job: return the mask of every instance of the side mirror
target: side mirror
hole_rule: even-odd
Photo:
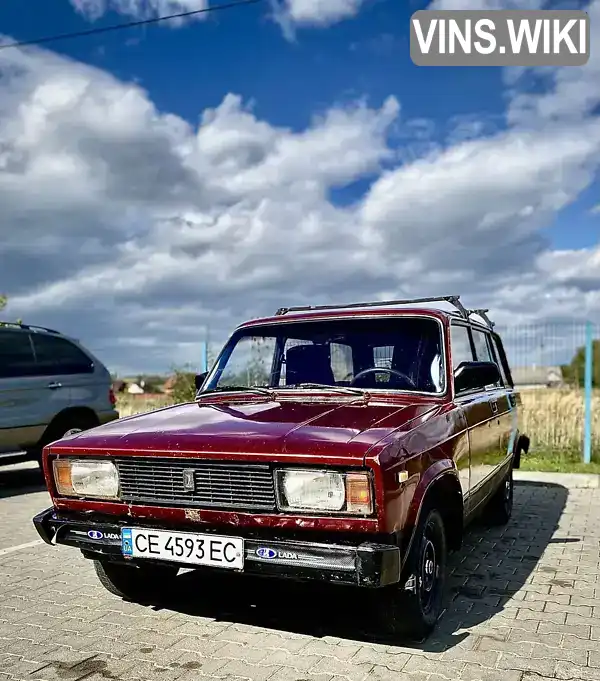
[[[197,374],[195,377],[195,387],[197,391],[200,389],[206,378],[208,374],[208,372],[202,372],[204,373]]]
[[[489,385],[493,385],[501,381],[501,376],[497,365],[492,362],[462,362],[456,369],[454,373],[454,379],[455,391],[459,392],[467,390],[482,389]]]

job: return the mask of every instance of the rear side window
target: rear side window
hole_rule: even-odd
[[[484,362],[494,362],[494,359],[491,353],[487,340],[487,334],[484,333],[476,329],[472,329],[472,333],[477,357],[477,361]]]
[[[37,372],[35,364],[35,360],[30,340],[29,334],[19,331],[6,330],[0,329],[0,378],[16,378],[36,375]]]
[[[43,334],[33,334],[32,338],[35,350],[37,366],[37,375],[43,376],[62,375],[85,374],[93,373],[94,367],[92,360],[70,341],[60,337]]]
[[[450,335],[452,362],[452,366],[453,372],[463,362],[472,362],[474,358],[471,347],[468,328],[462,325],[451,324]]]
[[[506,386],[512,386],[513,384],[512,378],[506,357],[501,343],[495,335],[491,337],[492,342],[498,365],[500,369],[503,381]]]
[[[495,363],[498,365],[492,351],[490,343],[490,338],[489,334],[483,332],[473,328],[472,333],[478,361]],[[502,371],[499,366],[499,369],[502,376]],[[500,386],[500,383],[495,384]]]

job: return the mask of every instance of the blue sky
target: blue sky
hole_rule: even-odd
[[[157,107],[195,123],[200,110],[217,105],[228,92],[237,92],[246,100],[254,100],[256,114],[274,124],[298,130],[308,125],[314,113],[361,96],[375,106],[392,93],[402,102],[402,115],[408,118],[424,118],[434,122],[433,139],[444,145],[458,117],[490,117],[490,125],[504,127],[505,99],[500,68],[419,68],[410,61],[408,29],[411,13],[428,6],[427,0],[404,2],[376,0],[366,4],[358,20],[346,20],[322,30],[299,28],[294,42],[287,40],[261,3],[216,14],[203,23],[195,22],[176,30],[154,25],[52,43],[52,50],[106,70],[127,81],[134,80],[147,90]],[[2,31],[17,40],[88,29],[91,23],[64,0],[49,3],[44,0],[30,0],[31,13],[24,14],[19,0],[5,0],[0,13]],[[579,248],[592,245],[598,241],[599,216],[588,213],[600,196],[598,183],[547,228],[546,236],[559,248]],[[125,22],[127,18],[111,10],[91,24],[97,26]],[[357,192],[346,191],[340,197],[344,202],[358,197]]]
[[[175,28],[157,25],[48,44],[42,49],[0,51],[0,71],[11,69],[9,105],[0,110],[0,130],[23,129],[43,116],[43,143],[65,155],[72,166],[89,169],[95,180],[53,207],[44,258],[24,251],[14,226],[28,223],[19,204],[0,218],[5,252],[32,274],[0,278],[0,290],[7,291],[13,312],[60,326],[81,338],[97,336],[92,317],[83,332],[76,323],[89,313],[91,298],[82,297],[82,281],[113,280],[109,267],[140,268],[137,295],[104,285],[93,301],[110,318],[111,336],[123,344],[118,361],[135,345],[138,330],[146,325],[153,359],[144,363],[149,369],[165,365],[168,344],[148,319],[148,298],[166,290],[178,291],[181,306],[201,298],[204,307],[190,322],[190,330],[215,316],[222,335],[250,312],[259,314],[278,306],[256,303],[283,289],[268,269],[290,222],[310,215],[319,228],[302,232],[309,264],[332,248],[333,258],[342,258],[336,230],[349,229],[361,248],[395,248],[395,260],[378,269],[360,262],[309,292],[287,272],[284,305],[290,296],[377,296],[413,287],[415,270],[423,272],[416,294],[462,285],[467,292],[480,289],[478,277],[489,270],[489,294],[507,319],[539,313],[544,305],[511,304],[515,290],[533,299],[561,286],[570,302],[560,315],[589,316],[600,304],[586,274],[586,303],[581,303],[576,279],[583,272],[595,272],[600,214],[590,210],[600,202],[597,168],[599,148],[581,148],[576,159],[569,156],[596,135],[596,127],[584,135],[582,125],[596,125],[597,85],[583,107],[573,97],[592,81],[597,66],[566,74],[554,69],[544,87],[531,89],[531,72],[511,91],[505,70],[493,68],[429,68],[413,66],[409,56],[408,33],[411,12],[429,6],[425,1],[363,0],[343,21],[296,21],[293,41],[271,17],[269,0]],[[0,28],[11,40],[24,40],[140,18],[108,10],[95,20],[73,8],[84,0],[30,0],[25,14],[20,0],[5,0],[0,9]],[[264,233],[258,247],[239,231],[232,237],[237,260],[216,265],[220,246],[207,245],[206,220],[226,220],[246,209],[244,226],[260,223]],[[175,244],[181,241],[186,260],[198,256],[198,267],[214,276],[190,292],[188,280],[141,272],[142,262],[176,259]],[[177,172],[202,174],[196,198],[172,203],[175,180],[161,181],[167,200],[156,207],[155,177],[168,178],[170,152],[185,162]],[[501,162],[511,169],[510,150],[524,179],[507,188],[499,178],[497,200],[487,182]],[[253,295],[250,302],[231,301],[233,283],[248,291],[245,266],[268,287],[268,296]],[[127,174],[97,190],[98,165],[118,177],[123,163],[147,170],[142,178]],[[432,271],[441,244],[450,238],[456,259],[453,267]],[[73,109],[56,106],[56,97],[84,79],[88,84],[87,95],[73,95]],[[115,332],[111,307],[129,305],[136,322]],[[196,227],[192,238],[164,220],[192,215]],[[107,114],[110,98],[131,97],[136,109]],[[98,131],[96,116],[113,122],[123,143],[116,156],[113,132]],[[262,196],[247,193],[259,168],[270,176]],[[529,96],[537,112],[532,124],[517,106]],[[58,241],[63,229],[73,245],[67,266]],[[135,196],[116,197],[114,186],[135,183]],[[468,6],[499,6],[497,0],[465,0]],[[194,151],[196,133],[215,134]],[[296,169],[315,158],[315,176]],[[219,107],[231,95],[241,97],[227,112]],[[559,107],[560,115],[550,119],[542,111],[545,106]],[[206,110],[216,111],[216,124],[202,123]],[[223,286],[212,289],[216,273],[226,271]],[[192,357],[184,339],[176,359]],[[323,143],[332,144],[332,152],[317,160]],[[383,191],[387,177],[394,185],[393,199]],[[205,198],[202,187],[213,186],[216,175],[223,177]],[[220,191],[228,193],[226,212],[217,196]],[[339,149],[339,168],[326,168]],[[104,352],[113,342],[101,338],[96,344]],[[158,125],[157,155],[149,152]],[[41,143],[26,150],[29,159],[40,149]],[[348,126],[358,126],[344,147]],[[224,133],[241,141],[229,147]],[[527,271],[532,281],[524,281],[517,272]],[[436,0],[443,6],[458,6],[450,0]],[[457,207],[474,208],[461,217]],[[464,172],[455,192],[450,186]],[[30,176],[26,186],[37,196]],[[531,151],[518,157],[524,143]],[[293,181],[285,175],[293,165]],[[532,162],[531,175],[522,165]],[[542,0],[511,0],[531,4]]]

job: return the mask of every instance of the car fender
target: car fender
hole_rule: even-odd
[[[460,495],[461,509],[462,514],[462,494],[460,494],[460,485],[458,474],[455,466],[452,460],[446,458],[435,461],[422,475],[416,488],[410,505],[407,517],[405,537],[408,541],[405,547],[403,561],[406,560],[412,546],[418,524],[426,502],[436,484],[443,480],[447,480],[450,485],[455,486],[456,490]],[[462,516],[460,528],[456,528],[457,532],[462,536]]]

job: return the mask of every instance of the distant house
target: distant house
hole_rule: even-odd
[[[554,388],[562,387],[565,384],[561,367],[559,366],[544,366],[530,365],[532,366],[513,367],[511,372],[515,386],[521,389],[531,389]]]
[[[138,385],[137,383],[132,383],[127,387],[127,391],[129,394],[138,395],[144,394],[144,382],[142,381],[142,385]]]

